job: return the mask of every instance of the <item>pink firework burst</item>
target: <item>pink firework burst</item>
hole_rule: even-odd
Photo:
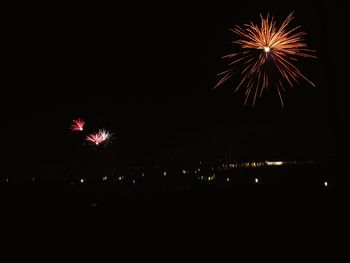
[[[95,134],[91,134],[87,135],[86,140],[87,141],[88,141],[96,145],[98,145],[102,143],[103,141],[101,135],[98,133],[93,133]]]
[[[85,121],[81,119],[75,119],[77,120],[73,120],[70,128],[71,128],[72,131],[83,131],[85,123]]]
[[[100,129],[97,133],[95,133],[87,135],[86,140],[87,141],[92,143],[96,145],[97,146],[99,145],[108,143],[112,137],[112,134],[108,131],[104,129]]]

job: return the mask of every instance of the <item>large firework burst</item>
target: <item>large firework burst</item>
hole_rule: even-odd
[[[234,33],[239,36],[238,40],[231,42],[240,46],[241,52],[229,54],[223,57],[233,60],[229,64],[229,69],[217,75],[221,77],[215,88],[221,85],[234,75],[240,73],[242,77],[235,91],[239,90],[240,86],[245,88],[245,106],[251,97],[253,106],[254,106],[257,96],[261,97],[265,89],[275,86],[283,108],[284,106],[282,94],[285,85],[292,86],[299,83],[299,79],[303,79],[313,86],[315,86],[308,78],[304,76],[296,66],[295,63],[300,57],[309,58],[317,58],[314,54],[315,51],[307,48],[303,38],[306,33],[298,31],[300,25],[289,30],[287,28],[293,18],[293,13],[290,13],[280,27],[277,27],[273,17],[270,19],[268,14],[265,19],[261,14],[261,24],[257,25],[252,23],[241,26],[237,26],[230,30]]]

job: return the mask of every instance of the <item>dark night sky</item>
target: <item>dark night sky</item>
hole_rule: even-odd
[[[214,158],[228,153],[239,158],[254,158],[288,156],[295,157],[318,153],[332,153],[336,151],[335,104],[330,52],[327,4],[319,1],[234,1],[220,4],[216,1],[211,4],[132,4],[112,7],[102,6],[41,7],[31,6],[16,9],[16,14],[7,22],[9,51],[8,75],[10,79],[2,100],[10,104],[10,108],[3,103],[2,108],[3,123],[2,132],[13,131],[14,140],[6,139],[5,148],[9,155],[25,164],[65,163],[71,160],[82,161],[91,149],[81,146],[81,138],[70,134],[68,128],[72,118],[83,117],[93,128],[102,127],[108,128],[115,133],[116,140],[103,154],[112,160],[122,160],[126,162],[136,162],[177,153],[183,157]],[[317,50],[318,60],[304,60],[300,67],[318,86],[314,89],[305,84],[287,91],[285,98],[286,108],[282,111],[275,93],[267,92],[254,108],[244,107],[242,93],[234,94],[232,85],[228,84],[215,91],[216,74],[226,68],[226,63],[220,57],[231,51],[232,47],[229,43],[234,37],[227,28],[259,19],[259,13],[271,13],[281,22],[291,11],[295,11],[294,25],[302,25],[302,29],[308,33],[306,40],[310,48]]]

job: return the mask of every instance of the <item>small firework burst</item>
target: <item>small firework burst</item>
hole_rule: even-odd
[[[316,86],[307,77],[302,74],[294,63],[300,58],[317,58],[314,54],[314,50],[308,49],[304,39],[305,33],[298,30],[300,26],[290,29],[286,29],[294,17],[292,12],[278,28],[273,17],[269,19],[269,15],[265,18],[261,16],[261,24],[259,25],[252,23],[242,26],[238,26],[230,30],[240,38],[232,42],[241,48],[241,52],[229,54],[223,57],[230,59],[229,69],[219,74],[220,78],[215,88],[221,85],[235,75],[241,75],[240,81],[235,90],[236,91],[242,86],[245,90],[245,106],[250,98],[254,107],[257,97],[262,97],[263,91],[273,86],[276,88],[282,107],[284,106],[282,94],[285,90],[284,86],[293,86],[299,83],[299,79],[303,79],[311,85]]]
[[[85,123],[85,121],[81,119],[77,119],[73,120],[70,128],[73,131],[83,131]]]
[[[113,134],[108,131],[104,129],[100,129],[98,132],[91,134],[87,135],[86,137],[86,141],[90,142],[95,145],[98,146],[103,144],[105,145],[109,143],[113,136]]]
[[[95,134],[90,134],[86,136],[86,141],[93,143],[93,144],[98,145],[102,142],[102,138],[101,138],[99,133],[93,133]]]

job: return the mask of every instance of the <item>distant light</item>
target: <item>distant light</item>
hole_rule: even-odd
[[[208,180],[209,181],[211,181],[215,179],[215,174],[214,174],[210,177],[209,175]]]
[[[163,174],[165,177],[167,175],[166,171],[164,171]]]
[[[328,182],[326,180],[324,183],[325,187],[329,186],[328,185]]]
[[[7,178],[4,180],[7,182],[9,182],[9,179]]]
[[[80,183],[84,183],[84,179],[80,179]]]
[[[259,182],[258,178],[255,178],[255,183],[258,183]]]
[[[133,180],[133,184],[137,183],[135,182],[137,181]]]
[[[182,170],[182,173],[185,174],[186,174],[186,170]]]
[[[107,180],[107,176],[105,176],[104,178],[103,176],[103,181]]]
[[[32,179],[33,183],[35,180],[35,178],[33,176]]]
[[[146,174],[142,173],[142,177],[146,176],[144,175]]]
[[[202,169],[198,168],[197,171],[200,172],[200,170]]]
[[[118,180],[121,181],[122,179],[122,177],[118,177]]]
[[[268,47],[264,47],[264,51],[266,52],[270,52],[270,48]]]
[[[229,182],[231,180],[228,178],[226,178],[226,181]]]
[[[270,166],[279,165],[283,165],[283,161],[266,161],[265,163]]]

